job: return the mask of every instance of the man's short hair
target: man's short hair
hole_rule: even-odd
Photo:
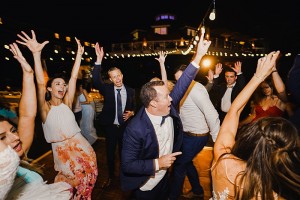
[[[153,87],[158,86],[164,86],[164,82],[160,80],[156,81],[152,81],[148,82],[142,86],[140,94],[140,99],[143,105],[147,108],[152,100],[156,98],[157,96],[157,92],[155,88]]]

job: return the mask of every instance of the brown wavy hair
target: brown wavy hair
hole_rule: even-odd
[[[241,178],[239,182],[235,184],[236,186],[234,199],[244,200],[255,199],[259,198],[263,200],[274,200],[274,192],[286,199],[300,199],[300,161],[299,134],[293,124],[284,118],[278,117],[266,117],[258,120],[251,125],[242,127],[238,132],[236,136],[236,142],[232,149],[231,153],[246,162],[246,168],[244,172],[239,175]],[[238,187],[238,185],[243,185],[241,191]]]

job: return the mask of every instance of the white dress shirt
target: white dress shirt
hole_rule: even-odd
[[[172,153],[173,149],[174,134],[173,119],[170,117],[166,118],[164,123],[160,127],[161,119],[162,121],[162,116],[156,116],[151,114],[145,109],[146,112],[150,119],[152,123],[156,134],[159,147],[159,157],[163,156],[164,155]],[[165,175],[167,170],[165,169],[159,170],[158,162],[158,158],[154,160],[156,168],[156,171],[154,176],[149,178],[149,179],[141,188],[140,186],[140,190],[144,191],[148,191],[153,189],[161,180]]]
[[[220,122],[218,113],[211,101],[208,93],[206,89],[203,85],[196,81],[194,85],[188,94],[181,107],[180,108],[180,117],[182,121],[184,131],[193,133],[198,134],[203,134],[209,132],[212,136],[213,141],[215,141],[217,137],[220,127]]]
[[[235,83],[229,87],[228,85],[225,93],[223,97],[222,96],[221,105],[221,109],[222,111],[227,113],[229,111],[231,104],[231,96],[233,88],[234,87],[236,83]]]

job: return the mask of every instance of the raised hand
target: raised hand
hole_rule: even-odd
[[[27,46],[32,53],[41,52],[45,45],[49,43],[49,41],[44,41],[43,43],[39,43],[37,42],[35,32],[32,30],[31,29],[32,37],[31,39],[24,31],[21,31],[22,35],[21,34],[17,34],[17,36],[23,41],[17,40],[15,41],[18,43]]]
[[[159,58],[154,58],[160,63],[165,63],[165,58],[167,57],[167,53],[163,51],[159,51],[158,54],[159,54]]]
[[[23,72],[33,73],[33,71],[31,67],[22,54],[17,44],[15,43],[13,43],[8,46],[10,46],[10,50],[13,54],[15,59],[20,63],[23,70]]]
[[[98,42],[95,44],[95,51],[97,58],[96,62],[99,63],[101,63],[104,56],[104,51],[102,46],[101,48]]]
[[[82,55],[84,52],[84,46],[81,45],[80,40],[75,37],[75,39],[77,43],[78,47],[77,54],[78,54]]]
[[[200,63],[201,60],[204,55],[206,54],[211,43],[211,41],[209,41],[205,39],[204,40],[205,31],[202,31],[201,34],[200,39],[197,45],[197,50],[195,56],[194,54],[194,58],[193,61],[197,63]]]
[[[208,82],[212,83],[214,78],[214,74],[212,70],[210,68],[208,71],[208,75],[206,77],[208,81]]]
[[[221,63],[217,63],[215,67],[215,73],[216,75],[220,75],[222,72],[223,68]]]
[[[257,78],[261,79],[263,81],[266,77],[270,75],[274,68],[274,66],[278,57],[280,53],[280,51],[273,51],[266,56],[259,59],[257,65],[256,71],[254,76]]]
[[[241,72],[241,70],[242,62],[238,61],[234,63],[234,67],[231,68],[236,72],[236,74],[242,73]]]

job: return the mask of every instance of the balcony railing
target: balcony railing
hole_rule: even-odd
[[[189,48],[189,41],[175,40],[158,40],[156,41],[144,41],[125,43],[118,43],[112,44],[111,49],[111,54],[148,54],[155,53],[159,51],[165,51],[172,52],[175,54],[179,54]],[[237,53],[265,53],[265,47],[258,47],[252,42],[244,42],[242,46],[239,41],[227,41],[219,39],[214,39],[216,40],[212,40],[212,43],[210,47],[210,52]]]

